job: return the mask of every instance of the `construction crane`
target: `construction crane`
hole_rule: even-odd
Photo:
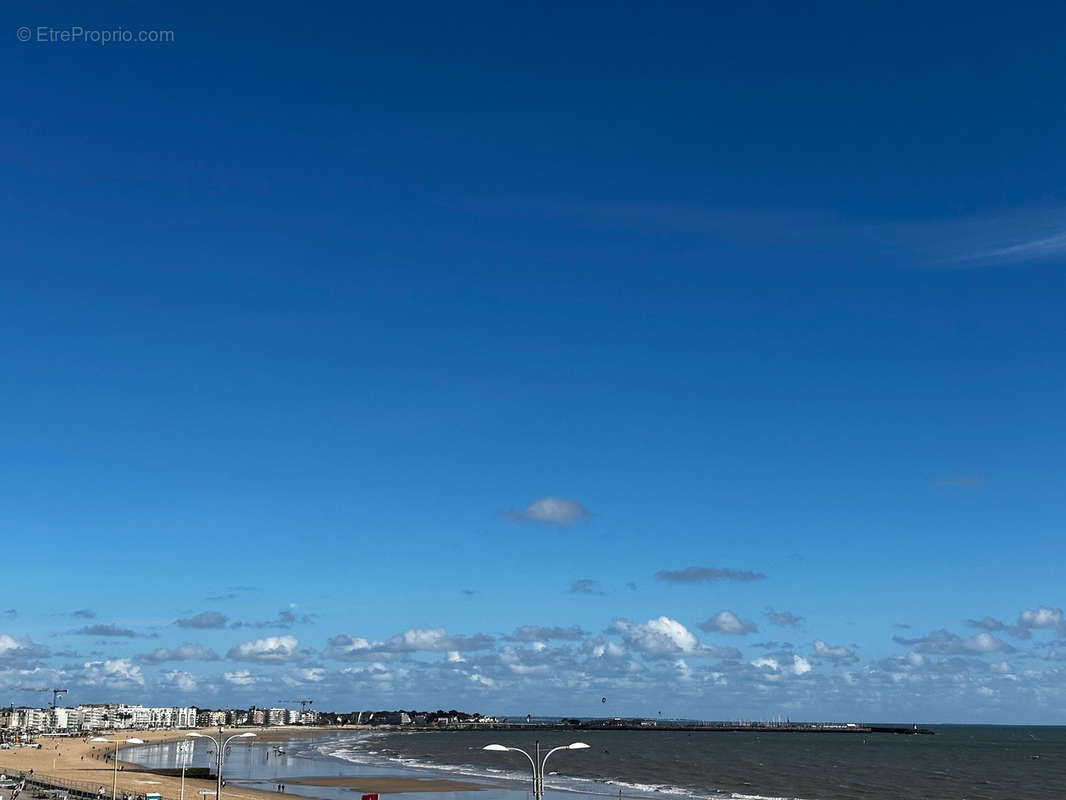
[[[65,689],[51,688],[21,687],[17,687],[17,691],[28,692],[36,692],[40,693],[45,692],[52,692],[52,700],[48,707],[54,710],[57,706],[57,702],[60,697],[69,691]]]
[[[283,700],[277,701],[283,703],[299,703],[301,707],[301,714],[306,713],[308,706],[312,705],[313,701],[310,699],[303,699],[299,700]]]

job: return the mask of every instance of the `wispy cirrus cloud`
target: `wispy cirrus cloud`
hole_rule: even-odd
[[[1057,256],[1066,255],[1066,232],[1061,232],[1022,240],[1003,246],[991,247],[976,251],[960,259],[961,261],[978,262],[1000,262],[1004,263],[1028,261]]]
[[[655,574],[659,580],[671,583],[688,584],[722,581],[749,582],[765,579],[766,575],[760,572],[727,568],[705,567],[690,566],[679,570],[660,570]]]

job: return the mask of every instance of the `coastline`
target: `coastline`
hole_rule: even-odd
[[[102,787],[108,798],[116,776],[113,763],[104,758],[113,751],[115,745],[89,741],[89,737],[38,737],[39,747],[21,747],[0,751],[0,769],[10,775],[33,772],[35,778]],[[493,788],[493,784],[443,778],[423,778],[381,775],[360,777],[305,776],[286,779],[292,785],[337,787],[368,793],[428,793],[480,791]],[[159,793],[165,800],[178,800],[181,790],[181,777],[162,774],[120,756],[116,781],[118,795],[128,792],[136,796],[151,792]],[[188,733],[216,734],[218,729],[205,728],[192,730],[138,731],[126,730],[100,734],[106,738],[119,740],[119,750],[126,752],[148,745],[160,745],[184,740]],[[241,732],[255,732],[257,742],[289,741],[310,738],[323,734],[369,730],[366,726],[303,727],[273,726],[268,728],[240,728]],[[230,782],[222,794],[226,800],[277,800],[278,793]],[[193,778],[186,776],[185,795],[195,799],[201,791],[215,793],[216,779]],[[143,739],[144,745],[122,745],[124,738]]]

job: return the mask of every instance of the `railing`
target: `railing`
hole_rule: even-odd
[[[37,793],[32,790],[37,790],[65,792],[68,798],[76,798],[80,800],[98,800],[102,797],[110,798],[110,788],[105,786],[105,791],[102,796],[99,791],[102,784],[71,780],[24,771],[16,772],[8,771],[8,777],[24,781],[23,793],[32,792],[27,796],[31,798]],[[177,800],[161,793],[155,792],[160,795],[162,800]],[[143,800],[144,794],[132,794],[138,800]],[[120,792],[119,797],[124,796],[127,792]]]

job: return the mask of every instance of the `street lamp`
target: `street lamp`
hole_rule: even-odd
[[[123,740],[112,740],[102,737],[93,737],[89,741],[98,742],[111,743],[115,744],[115,749],[113,755],[114,768],[113,771],[113,781],[112,800],[116,800],[117,790],[117,779],[118,763],[117,754],[119,746],[124,743],[133,744],[144,744],[144,740],[137,738],[130,738]]]
[[[541,759],[539,739],[536,743],[536,758],[520,748],[510,747],[498,744],[491,744],[484,746],[481,750],[501,752],[511,751],[522,753],[532,765],[533,777],[534,797],[539,800],[543,797],[544,785],[545,764],[552,754],[561,750],[570,750],[589,749],[589,745],[582,742],[577,742],[551,749]]]
[[[179,800],[184,800],[185,777],[188,760],[193,746],[193,742],[186,742],[182,741],[177,744],[177,751],[181,758],[181,779]]]
[[[198,733],[190,733],[186,734],[187,737],[204,738],[211,740],[216,747],[216,763],[217,781],[216,800],[221,800],[222,776],[222,771],[225,749],[231,741],[235,739],[255,737],[255,733],[247,732],[231,736],[223,740],[223,732],[224,728],[220,725],[217,740],[214,736]]]

